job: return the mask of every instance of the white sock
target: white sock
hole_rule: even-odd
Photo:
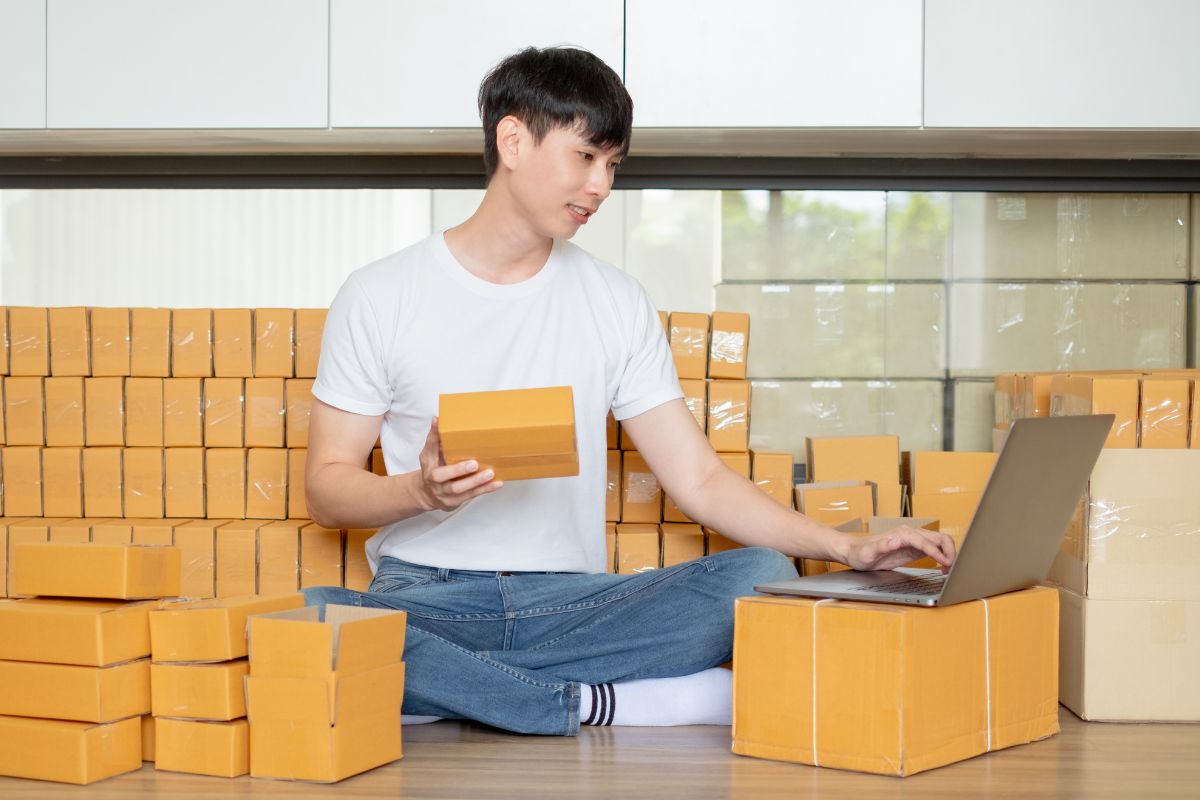
[[[621,683],[593,685],[581,684],[580,724],[633,726],[730,725],[732,717],[732,671],[718,667],[679,677],[635,680]]]
[[[412,715],[401,714],[401,721],[403,726],[425,724],[440,721],[442,718],[434,716]]]

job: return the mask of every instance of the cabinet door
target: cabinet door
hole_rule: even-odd
[[[51,0],[48,17],[48,125],[52,128],[262,128],[323,127],[327,126],[328,10],[325,0]]]
[[[1196,46],[1200,23],[1200,4],[1187,0],[1095,0],[1068,2],[1037,0],[925,0],[925,125],[932,127],[1113,128],[1200,127],[1200,104],[1196,100],[1200,69],[1200,49]]]
[[[921,0],[638,0],[627,4],[626,79],[635,104],[635,125],[642,127],[769,127],[918,126],[921,118]]]
[[[0,128],[44,128],[46,123],[45,108],[45,30],[45,0],[0,0]]]
[[[332,127],[478,127],[477,92],[482,78],[502,58],[525,47],[571,44],[591,50],[621,75],[622,71],[623,0],[601,0],[579,7],[556,0],[510,0],[506,3],[474,0],[331,0],[332,39],[331,120]]]

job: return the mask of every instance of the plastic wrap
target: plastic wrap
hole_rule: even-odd
[[[793,507],[793,460],[790,452],[778,451],[751,450],[751,480],[770,497],[789,509]]]
[[[1139,447],[1151,449],[1188,447],[1189,415],[1191,381],[1184,377],[1143,377],[1140,383]]]
[[[255,309],[254,314],[255,335],[254,350],[254,376],[262,378],[268,377],[287,378],[294,377],[294,362],[295,313],[293,309],[281,308],[271,309]]]
[[[247,460],[247,486],[246,517],[256,519],[284,519],[287,515],[287,450],[280,448],[254,448],[249,450]]]
[[[45,445],[44,414],[45,403],[44,386],[44,377],[7,377],[4,382],[4,397],[6,432],[5,440],[8,446]]]
[[[214,309],[212,318],[213,332],[213,374],[217,377],[238,377],[245,378],[254,376],[253,356],[253,347],[255,340],[251,309]]]
[[[327,314],[327,309],[296,309],[295,314],[295,376],[302,378],[315,378],[318,364],[323,328]]]
[[[669,345],[679,379],[703,379],[707,377],[707,368],[709,333],[709,319],[708,314],[679,312],[674,312],[670,315],[669,328]]]
[[[703,433],[706,429],[707,419],[708,381],[693,379],[680,379],[680,387],[684,395],[684,401]]]
[[[205,449],[197,447],[167,447],[165,451],[165,497],[166,513],[168,517],[189,518],[205,518]]]
[[[163,380],[163,406],[162,417],[164,447],[201,447],[204,443],[204,428],[202,378],[171,378]]]
[[[152,308],[133,308],[130,313],[130,363],[129,374],[133,376],[166,378],[170,376],[171,338],[171,313],[170,309]]]
[[[84,427],[84,379],[80,377],[45,378],[44,391],[46,445],[53,447],[83,447],[85,442]]]
[[[282,520],[264,525],[258,529],[258,592],[264,596],[280,595],[299,591],[299,533],[300,523],[293,520]]]
[[[106,446],[125,446],[125,423],[124,378],[118,377],[84,378],[85,412],[85,439],[87,447]]]
[[[91,373],[88,310],[82,307],[52,308],[48,310],[51,376],[89,376]]]
[[[748,354],[750,315],[743,313],[717,311],[712,314],[711,323],[711,339],[709,355],[708,372],[709,377],[715,379],[745,379]]]
[[[751,384],[747,381],[711,381],[708,385],[708,408],[707,431],[708,439],[714,450],[721,452],[745,452],[749,450],[749,414],[751,398]]]
[[[207,448],[205,452],[205,476],[204,487],[206,495],[206,516],[211,519],[216,518],[241,519],[246,516],[246,461],[247,451],[243,448]]]
[[[47,308],[11,307],[8,309],[9,353],[9,374],[15,376],[46,376],[50,374],[49,363],[49,330]]]
[[[89,374],[94,377],[115,376],[129,376],[131,372],[131,316],[129,308],[93,308],[89,310],[91,370]]]
[[[216,594],[217,598],[239,597],[257,594],[257,531],[262,522],[236,519],[216,529]]]
[[[222,721],[183,719],[161,717],[156,732],[156,770],[230,778],[246,775],[249,771],[249,725],[245,718]],[[240,681],[238,691],[243,691]],[[153,685],[157,687],[157,678]]]
[[[287,380],[285,385],[286,419],[286,440],[288,448],[307,448],[307,443],[310,417],[313,400],[312,389],[314,381],[310,379],[297,378]]]
[[[657,479],[651,471],[642,456],[635,452],[626,452],[623,457],[622,474],[622,522],[657,523],[661,520],[661,489]]]
[[[1105,442],[1105,448],[1135,448],[1138,442],[1139,380],[1138,373],[1102,375],[1068,374],[1025,376],[1025,384],[1049,382],[1049,416],[1069,416],[1110,413],[1116,417]],[[1026,416],[1033,416],[1026,405]]]
[[[163,518],[165,514],[164,488],[166,483],[164,449],[157,447],[125,448],[123,456],[123,480],[124,516],[134,518]],[[168,525],[166,541],[157,543],[171,543]],[[137,530],[133,537],[137,542]]]
[[[205,599],[215,597],[215,576],[216,524],[205,520],[188,520],[177,524],[174,529],[174,544],[181,550],[181,584],[180,593],[182,597]]]
[[[616,529],[616,550],[617,570],[618,574],[638,574],[662,567],[661,532],[658,524],[638,523],[620,523]]]
[[[206,378],[203,382],[203,403],[204,443],[206,447],[242,447],[244,443],[244,387],[242,378]]]
[[[122,474],[123,447],[87,447],[83,452],[84,514],[90,517],[125,517],[123,507]]]
[[[83,517],[83,484],[82,449],[75,447],[46,448],[42,453],[43,509],[47,517]]]
[[[315,523],[311,523],[300,529],[300,583],[302,589],[317,586],[342,586],[344,581],[343,570],[343,538],[340,530],[326,528]]]
[[[701,526],[694,524],[687,524],[666,522],[661,526],[662,536],[662,567],[668,567],[703,557],[705,553],[705,539]]]
[[[152,378],[132,377],[125,379],[126,431],[126,445],[130,447],[164,447],[163,419],[164,415],[164,399],[163,378]]]
[[[176,377],[213,377],[213,321],[211,309],[172,309],[171,314],[171,376]]]
[[[278,377],[251,378],[245,381],[245,441],[247,447],[283,447],[285,443],[284,379]]]

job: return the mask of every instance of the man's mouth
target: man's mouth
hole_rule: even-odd
[[[572,214],[581,224],[586,223],[587,219],[595,212],[595,209],[589,209],[578,205],[568,204],[567,208]]]

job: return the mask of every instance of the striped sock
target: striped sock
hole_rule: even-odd
[[[615,691],[612,683],[605,683],[597,685],[581,684],[580,720],[583,725],[607,726],[612,724],[616,708],[616,700]]]
[[[666,678],[640,679],[620,683],[620,691],[611,683],[592,685],[581,684],[580,720],[585,725],[627,726],[730,725],[732,713],[732,671],[717,667],[688,675]],[[621,694],[622,702],[618,711],[616,694]]]

